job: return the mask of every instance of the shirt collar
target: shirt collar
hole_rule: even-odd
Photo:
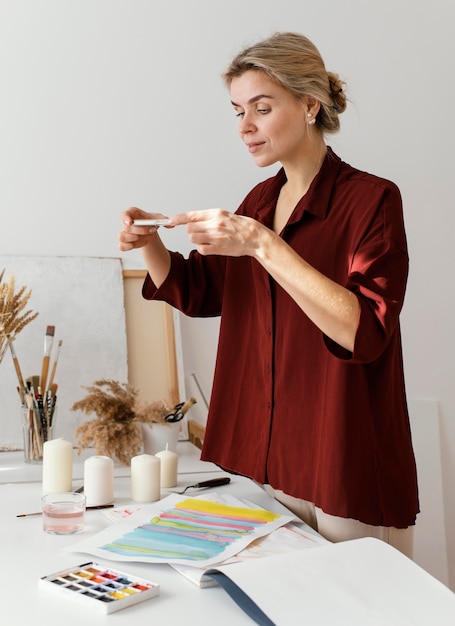
[[[305,212],[309,212],[321,219],[325,219],[328,212],[330,199],[341,165],[341,160],[333,151],[330,147],[327,147],[327,152],[319,172],[312,182],[307,192],[298,203],[289,219],[288,224],[292,224],[300,221]],[[286,175],[282,167],[270,181],[270,184],[265,191],[257,211],[257,219],[263,223],[268,222],[267,218],[271,202],[275,206],[279,191],[286,181]]]

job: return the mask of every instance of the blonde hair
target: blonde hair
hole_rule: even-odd
[[[337,133],[340,127],[339,115],[345,111],[347,99],[343,88],[345,83],[335,73],[327,71],[321,55],[315,45],[306,37],[300,34],[291,32],[279,32],[266,39],[247,47],[236,55],[222,75],[223,79],[228,89],[232,80],[249,70],[261,71],[289,91],[298,99],[305,97],[312,97],[320,102],[320,109],[316,118],[316,126],[324,133]]]

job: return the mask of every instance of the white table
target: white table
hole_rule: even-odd
[[[145,623],[172,626],[179,623],[191,626],[250,626],[254,623],[234,602],[222,588],[214,587],[201,589],[165,564],[120,563],[118,569],[160,583],[161,591],[158,597],[106,616],[39,588],[38,583],[40,577],[83,563],[78,554],[60,550],[83,538],[84,534],[95,533],[106,527],[109,522],[103,511],[87,511],[85,531],[77,536],[58,536],[45,534],[40,517],[16,518],[17,514],[40,510],[41,484],[41,467],[25,465],[21,453],[0,453],[0,529],[0,572],[1,624],[16,626],[31,624],[38,626],[90,626],[110,620],[110,624],[117,626]],[[265,602],[281,602],[285,591],[292,607],[276,626],[294,626],[305,622],[305,607],[312,626],[357,625],[402,626],[433,623],[438,626],[455,624],[455,595],[435,579],[398,553],[389,558],[389,546],[380,542],[371,545],[348,542],[338,550],[337,544],[302,551],[302,561],[296,553],[291,568],[284,562],[276,562],[278,574],[272,593],[268,593]],[[199,461],[200,451],[187,442],[179,442],[179,485],[223,475],[217,466]],[[231,485],[216,488],[221,494],[224,490],[270,510],[285,514],[290,513],[251,480],[231,475]],[[114,485],[116,507],[131,505],[129,469],[116,465]],[[93,452],[87,451],[80,457],[74,457],[74,489],[82,484],[84,459]],[[394,619],[383,621],[382,608],[393,597]],[[408,607],[411,602],[422,607],[422,617],[409,621]],[[260,583],[251,576],[243,583],[255,592]],[[396,587],[402,588],[402,595],[390,592]],[[112,561],[96,560],[106,566],[112,566]],[[434,609],[434,619],[427,620]]]
[[[39,511],[41,492],[41,466],[25,464],[21,452],[0,453],[0,529],[0,594],[1,598],[0,623],[10,626],[32,624],[39,626],[75,626],[97,624],[104,619],[110,619],[112,624],[152,623],[173,626],[178,623],[218,626],[251,626],[252,622],[221,588],[214,587],[201,589],[166,565],[123,563],[118,564],[118,569],[160,583],[160,596],[105,617],[39,588],[38,581],[40,577],[81,563],[80,555],[60,551],[62,547],[75,543],[87,533],[97,533],[109,524],[104,511],[86,511],[86,529],[78,535],[61,536],[49,535],[43,531],[41,517],[17,518],[17,514]],[[187,442],[179,442],[177,451],[179,455],[179,485],[224,475],[216,466],[199,460],[200,450]],[[239,497],[246,498],[265,508],[283,513],[289,513],[280,504],[270,498],[263,490],[248,479],[232,476],[230,485],[215,488],[221,492],[226,489]],[[129,468],[116,465],[114,472],[115,506],[131,505]],[[94,451],[85,451],[80,457],[74,454],[73,477],[74,489],[82,484],[84,459],[91,455]],[[112,561],[96,561],[112,567]]]

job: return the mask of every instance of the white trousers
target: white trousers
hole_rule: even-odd
[[[311,503],[288,495],[279,490],[275,490],[269,485],[263,485],[266,491],[326,539],[332,542],[338,542],[366,537],[373,537],[386,542],[410,558],[413,559],[414,537],[414,526],[401,529],[390,527],[368,525],[357,520],[343,518],[326,514],[322,510]]]

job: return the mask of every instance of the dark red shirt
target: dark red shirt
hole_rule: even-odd
[[[329,514],[377,525],[404,527],[414,524],[418,508],[417,481],[405,392],[399,320],[408,276],[408,259],[400,193],[394,183],[357,170],[343,162],[330,149],[322,167],[306,195],[301,199],[280,236],[311,265],[358,296],[361,310],[353,354],[335,343],[321,332],[256,260],[249,257],[202,256],[195,251],[186,259],[174,252],[168,278],[158,291],[148,276],[143,287],[144,298],[164,300],[188,315],[202,317],[221,315],[219,345],[202,458],[226,469],[272,485],[290,495],[310,501]],[[286,179],[283,169],[277,175],[257,185],[246,197],[237,212],[249,216],[271,228],[278,195]]]

